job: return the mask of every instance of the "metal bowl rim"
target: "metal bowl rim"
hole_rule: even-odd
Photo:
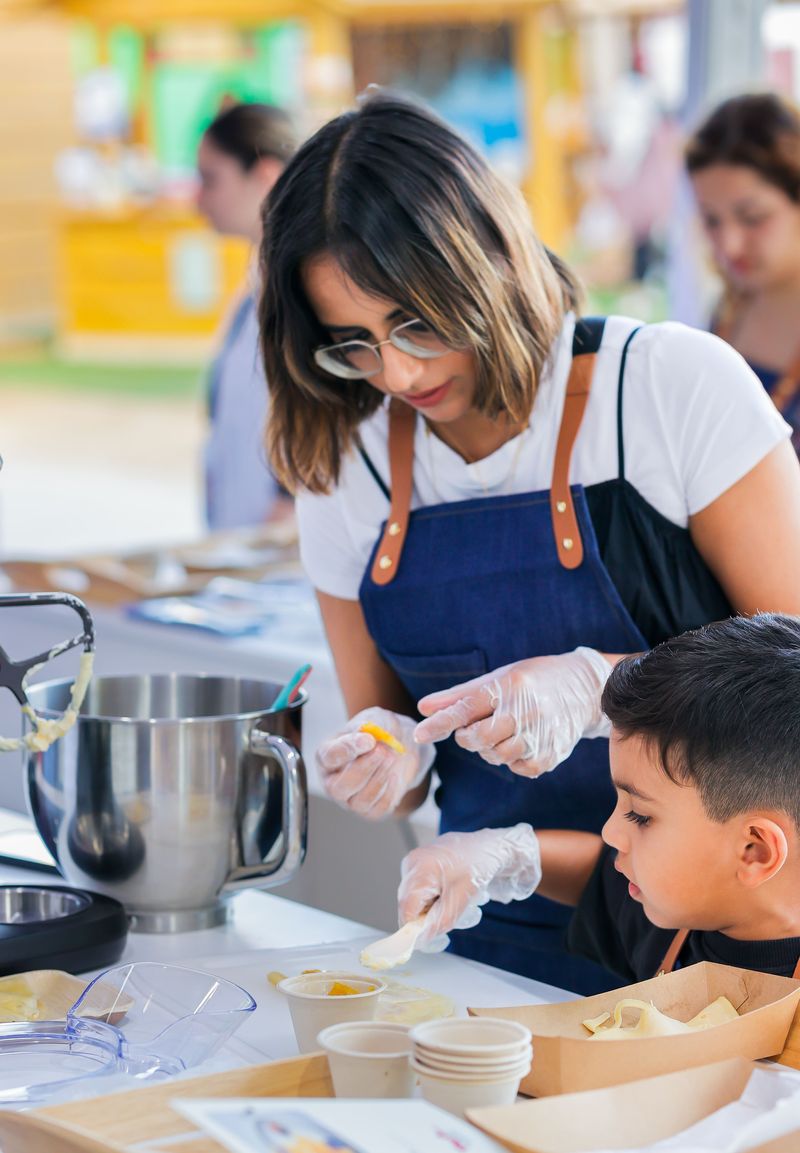
[[[59,897],[62,903],[69,903],[78,906],[65,912],[61,912],[43,917],[32,917],[24,921],[17,922],[4,920],[0,913],[0,925],[4,926],[45,924],[63,920],[83,914],[92,904],[92,898],[89,894],[82,891],[70,888],[28,884],[9,884],[0,886],[0,901],[5,893],[29,894],[34,896],[38,894],[46,894],[48,899],[52,901],[55,896]]]
[[[78,717],[80,721],[94,720],[119,724],[159,726],[159,725],[198,724],[222,720],[256,720],[272,715],[279,716],[284,713],[291,713],[300,709],[308,701],[308,692],[302,687],[297,700],[273,714],[271,709],[250,710],[246,712],[210,714],[202,716],[178,717],[138,717],[79,712]],[[102,675],[92,680],[109,682],[127,680],[133,677],[169,679],[176,676],[196,681],[215,680],[269,684],[276,683],[263,681],[258,678],[232,677],[222,674],[202,673],[198,674],[136,674]],[[71,686],[75,679],[67,677],[32,684],[27,687],[28,696],[35,694],[35,690]],[[33,699],[36,714],[46,719],[60,717],[64,710],[39,707]]]

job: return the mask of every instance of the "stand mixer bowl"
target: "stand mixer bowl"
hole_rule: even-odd
[[[304,860],[307,829],[307,794],[304,764],[298,750],[304,693],[294,705],[271,712],[280,684],[240,678],[176,674],[97,677],[92,681],[74,727],[46,751],[26,753],[27,790],[31,811],[41,836],[69,883],[111,896],[124,903],[136,931],[181,931],[219,924],[227,915],[226,895],[243,887],[269,888],[290,881]],[[71,680],[40,683],[28,689],[31,702],[39,715],[60,714],[69,699]]]

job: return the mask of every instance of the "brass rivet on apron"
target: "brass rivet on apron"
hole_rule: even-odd
[[[391,558],[387,555],[382,555],[379,560],[379,567],[384,570],[390,568],[393,562]]]
[[[401,527],[399,523],[395,521],[389,525],[388,532],[390,536],[395,536],[399,535],[401,531]]]
[[[574,542],[572,538],[564,538],[562,542],[563,548],[570,551],[573,547]]]
[[[556,508],[557,512],[562,513],[566,512],[567,506],[566,502],[562,501],[556,501]]]

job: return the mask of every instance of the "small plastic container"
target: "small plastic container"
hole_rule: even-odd
[[[330,1026],[346,1022],[373,1020],[380,995],[386,988],[386,984],[377,978],[346,972],[327,972],[305,974],[284,978],[276,987],[287,999],[299,1051],[302,1053],[316,1051],[318,1033]],[[331,988],[337,983],[356,989],[355,993],[343,995],[331,995]]]
[[[407,1028],[401,1025],[368,1021],[343,1023],[323,1029],[317,1038],[319,1046],[327,1055],[336,1098],[407,1098],[413,1095],[415,1076],[409,1061],[412,1045]]]
[[[141,1081],[177,1074],[208,1059],[231,1035],[256,1006],[252,996],[239,986],[213,975],[178,966],[141,962],[111,968],[95,978],[67,1011],[66,1020],[0,1024],[0,1097],[3,1105],[22,1106],[70,1091],[77,1081],[121,1073]]]
[[[91,982],[69,1011],[68,1017],[75,1019],[89,1018],[119,1025],[129,1054],[157,1054],[164,1064],[174,1063],[177,1069],[190,1068],[205,1060],[224,1044],[257,1005],[251,995],[235,983],[208,973],[180,966],[151,962],[135,962],[106,970]]]

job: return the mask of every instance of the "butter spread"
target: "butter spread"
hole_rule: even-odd
[[[74,725],[91,679],[94,660],[94,651],[84,651],[81,655],[78,675],[73,683],[69,703],[65,711],[61,716],[54,719],[45,718],[36,713],[30,705],[23,706],[22,710],[36,728],[21,738],[0,738],[0,751],[13,751],[25,747],[32,751],[45,751]]]

